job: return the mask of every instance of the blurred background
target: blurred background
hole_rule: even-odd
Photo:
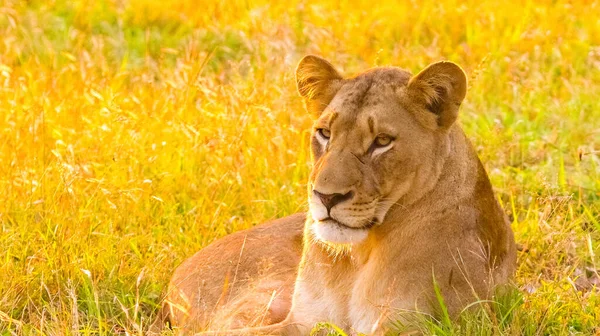
[[[221,236],[267,220],[306,210],[306,179],[310,168],[307,137],[312,123],[295,91],[294,67],[304,54],[323,55],[348,77],[376,65],[395,65],[416,73],[431,62],[447,59],[462,65],[469,77],[469,89],[459,120],[476,147],[502,203],[510,217],[520,248],[516,282],[522,295],[510,304],[506,317],[472,321],[483,334],[544,335],[600,333],[599,261],[600,241],[600,3],[593,1],[317,1],[218,1],[164,0],[0,1],[0,334],[142,334],[152,320],[173,270],[182,260]],[[437,334],[469,334],[470,326],[443,326]]]

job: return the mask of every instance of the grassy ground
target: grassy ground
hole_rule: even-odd
[[[506,319],[487,314],[461,324],[433,324],[429,330],[438,334],[496,334],[525,335],[600,334],[600,108],[600,34],[600,3],[543,2],[521,1],[486,4],[476,1],[368,1],[311,3],[231,0],[202,3],[190,0],[38,1],[2,0],[0,10],[0,334],[142,334],[153,317],[171,272],[182,260],[218,237],[263,221],[306,209],[305,185],[309,168],[307,132],[311,122],[294,90],[293,69],[298,60],[308,52],[325,56],[349,75],[375,65],[397,65],[415,72],[434,60],[449,59],[462,65],[470,76],[470,89],[459,120],[476,146],[502,202],[512,219],[517,241],[521,244],[516,280],[522,295],[504,308]]]

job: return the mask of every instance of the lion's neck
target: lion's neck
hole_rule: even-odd
[[[414,180],[409,192],[402,196],[399,200],[389,211],[384,222],[390,221],[397,222],[400,216],[405,216],[407,212],[419,211],[426,206],[428,211],[435,211],[437,207],[447,206],[448,200],[459,199],[470,192],[474,186],[474,180],[469,177],[477,174],[479,161],[468,140],[461,129],[455,125],[451,130],[445,141],[440,141],[441,145],[437,149],[436,153],[432,157],[432,162],[423,166],[415,172]]]
[[[312,282],[319,282],[323,286],[332,288],[336,287],[345,286],[345,283],[353,280],[353,274],[365,264],[368,260],[372,250],[377,245],[371,236],[364,243],[341,246],[339,245],[329,245],[317,239],[311,229],[312,223],[312,219],[308,216],[304,234],[304,247],[300,269],[300,277],[308,279]]]
[[[382,224],[375,228],[370,235],[380,244],[386,241],[397,241],[399,236],[410,236],[411,228],[416,223],[422,222],[424,218],[444,211],[446,208],[456,206],[472,193],[479,167],[479,159],[462,130],[457,126],[451,130],[445,142],[438,149],[433,157],[437,157],[437,163],[427,165],[423,168],[417,170],[409,192],[403,195],[388,211]],[[385,237],[396,237],[390,240]]]

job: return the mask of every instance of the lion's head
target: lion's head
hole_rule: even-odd
[[[448,137],[449,131],[456,119],[459,107],[466,93],[466,76],[460,67],[450,62],[439,62],[431,65],[415,76],[399,68],[389,67],[374,68],[352,78],[344,79],[328,61],[315,56],[307,56],[300,61],[296,73],[298,90],[315,119],[312,135],[312,150],[314,165],[309,181],[309,196],[310,214],[314,221],[311,227],[317,238],[329,243],[358,243],[366,238],[370,229],[383,223],[387,213],[394,204],[407,204],[416,199],[432,188],[441,172],[444,159],[450,152]]]

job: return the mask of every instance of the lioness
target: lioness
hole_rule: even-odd
[[[173,326],[187,334],[207,329],[218,330],[267,325],[263,327],[228,330],[226,334],[260,334],[307,335],[316,322],[331,322],[351,333],[382,334],[390,327],[390,322],[406,320],[415,312],[438,316],[441,305],[435,291],[441,294],[449,315],[456,316],[473,301],[490,298],[497,285],[506,284],[514,271],[516,255],[513,234],[505,215],[495,198],[487,175],[471,144],[455,121],[467,87],[466,76],[460,67],[450,62],[434,63],[415,76],[399,68],[389,67],[374,68],[351,78],[344,79],[328,61],[315,56],[306,56],[299,63],[296,73],[297,87],[315,121],[312,136],[313,169],[308,182],[309,211],[307,215],[298,214],[229,236],[213,244],[186,261],[175,271],[158,325],[168,318]]]

